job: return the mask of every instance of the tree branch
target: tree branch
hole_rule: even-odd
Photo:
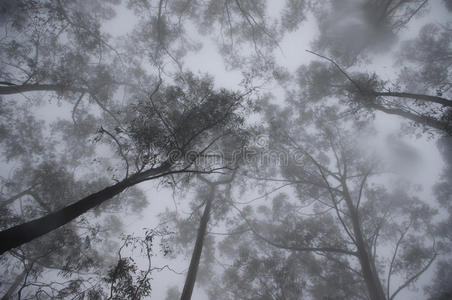
[[[407,98],[411,99],[418,100],[435,103],[448,107],[452,107],[452,100],[437,96],[433,96],[429,95],[419,94],[404,92],[376,92],[375,90],[374,95],[377,96],[386,96],[390,97]]]
[[[358,254],[354,251],[333,247],[302,247],[294,246],[282,245],[270,240],[259,233],[254,227],[251,223],[243,214],[239,208],[232,203],[231,202],[232,207],[238,211],[240,216],[242,217],[254,235],[263,241],[273,246],[278,248],[283,249],[294,251],[299,251],[322,252],[330,252],[350,255],[355,256]]]
[[[437,255],[436,251],[434,254],[427,264],[417,273],[411,277],[394,292],[389,299],[389,300],[393,300],[396,295],[403,289],[405,288],[414,281],[428,269],[435,259]]]

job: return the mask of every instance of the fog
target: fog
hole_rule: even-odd
[[[0,212],[0,294],[3,299],[207,299],[288,300],[295,299],[444,300],[452,298],[452,159],[452,74],[451,0],[327,0],[263,0],[90,0],[1,0],[0,5]]]

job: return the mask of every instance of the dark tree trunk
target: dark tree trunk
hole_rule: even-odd
[[[68,223],[93,208],[119,194],[127,188],[132,186],[147,179],[151,176],[163,173],[169,169],[170,164],[166,162],[157,168],[148,170],[142,173],[136,174],[116,184],[106,188],[96,193],[90,195],[64,208],[40,218],[18,225],[0,232],[0,254],[22,245],[28,242],[60,227]]]
[[[129,186],[128,181],[122,181],[99,192],[95,193],[80,200],[75,203],[55,212],[46,215],[46,216],[21,224],[0,232],[0,239],[1,243],[0,248],[0,254],[31,241],[32,240],[39,237],[64,225],[93,208],[120,193]]]
[[[214,196],[215,186],[211,184],[211,191],[209,196],[206,202],[205,208],[202,216],[200,222],[197,234],[195,245],[189,267],[184,287],[181,296],[180,300],[190,300],[191,298],[196,279],[197,272],[199,265],[201,255],[206,232],[211,208],[211,204],[213,200]]]

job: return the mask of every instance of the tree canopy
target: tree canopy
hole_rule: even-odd
[[[215,299],[368,299],[372,300],[449,299],[452,283],[450,273],[452,238],[451,142],[452,128],[452,44],[451,1],[405,0],[353,0],[333,1],[299,0],[272,1],[218,0],[75,0],[5,0],[0,3],[0,219],[0,294],[3,299],[153,299]]]

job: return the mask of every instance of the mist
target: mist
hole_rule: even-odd
[[[0,7],[0,298],[5,299],[35,299],[296,300],[300,299],[441,300],[452,299],[452,55],[451,1],[417,0],[287,0],[283,1],[233,0],[71,0],[1,0]]]

